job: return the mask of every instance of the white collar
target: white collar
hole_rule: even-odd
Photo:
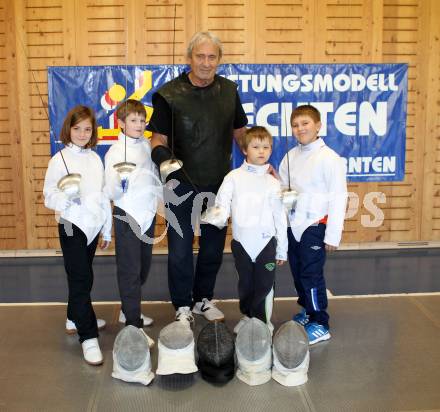
[[[70,142],[65,147],[70,150],[74,153],[84,154],[90,152],[91,150],[90,148],[86,148],[79,146],[75,145],[74,143]]]
[[[133,138],[129,136],[127,136],[121,131],[120,130],[118,137],[118,141],[122,142],[123,144],[126,139],[127,146],[133,146],[139,144],[141,144],[143,140],[143,137],[137,138]]]
[[[246,171],[252,173],[259,175],[263,175],[266,174],[270,165],[268,163],[263,165],[256,165],[250,164],[244,160],[242,165],[241,168]]]
[[[323,139],[318,137],[316,140],[306,145],[298,144],[300,151],[314,151],[319,149],[325,145],[324,141],[322,140]]]

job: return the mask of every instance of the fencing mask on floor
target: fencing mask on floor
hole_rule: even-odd
[[[204,326],[199,335],[197,341],[198,365],[202,378],[211,383],[225,383],[232,379],[235,371],[234,352],[234,338],[232,334],[223,322],[212,322]]]
[[[258,385],[263,384],[270,380],[271,376],[271,334],[266,324],[257,318],[251,318],[238,331],[236,342],[236,353],[238,366],[237,373],[237,377],[244,382],[250,385]]]
[[[307,374],[309,366],[309,346],[308,339],[303,327],[293,321],[288,321],[281,326],[276,333],[273,340],[273,362],[272,375],[273,379],[285,386],[294,386],[301,385],[307,382],[308,378]]]
[[[178,321],[174,321],[162,329],[159,335],[158,346],[158,367],[156,373],[157,375],[188,374],[196,372],[198,370],[196,365],[194,352],[195,346],[193,333],[188,324]]]
[[[134,326],[130,325],[123,328],[116,337],[113,349],[113,368],[112,377],[128,382],[140,383],[147,385],[151,382],[154,377],[151,367],[151,362],[148,339],[144,331]]]

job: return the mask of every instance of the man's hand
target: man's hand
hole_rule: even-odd
[[[281,180],[281,179],[275,168],[270,164],[269,163],[269,167],[267,173],[271,175],[278,180],[282,181]]]
[[[240,148],[241,146],[241,142],[242,138],[246,131],[246,127],[241,127],[243,128],[235,129],[233,131],[233,137]]]
[[[168,147],[168,137],[165,135],[155,132],[153,132],[152,135],[150,142],[151,144],[151,148],[153,149],[157,146],[162,145]]]
[[[285,260],[281,260],[277,259],[276,262],[277,266],[281,266],[286,262]]]

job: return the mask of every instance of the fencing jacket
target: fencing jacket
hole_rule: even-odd
[[[191,84],[185,72],[160,88],[157,93],[163,97],[169,105],[172,115],[173,131],[169,137],[168,143],[173,149],[176,157],[182,161],[186,172],[195,185],[206,186],[219,184],[230,169],[230,162],[232,146],[232,140],[236,107],[237,85],[233,82],[216,74],[211,84],[205,87],[198,87]]]
[[[110,202],[103,192],[104,180],[104,173],[102,161],[98,155],[90,149],[85,149],[71,143],[62,150],[67,167],[71,174],[76,173],[81,174],[80,191],[80,204],[73,203],[60,213],[56,210],[60,200],[66,196],[57,186],[58,181],[67,174],[66,168],[63,162],[60,152],[56,153],[49,162],[45,178],[43,191],[46,207],[57,211],[56,217],[57,221],[61,218],[75,224],[86,235],[88,245],[92,242],[98,233],[101,231],[104,240],[111,241],[111,209]]]
[[[104,191],[114,203],[114,205],[122,209],[135,220],[140,227],[141,234],[144,234],[150,226],[156,213],[157,208],[158,198],[161,194],[162,188],[155,166],[151,159],[151,149],[150,142],[142,137],[138,139],[127,137],[121,132],[118,137],[118,141],[111,146],[105,156],[105,186]],[[120,180],[117,171],[112,167],[116,164],[124,161],[131,162],[136,164],[136,169],[129,175],[127,192],[123,193]],[[125,157],[125,139],[127,152]]]
[[[270,165],[252,165],[244,161],[241,167],[230,172],[225,178],[218,192],[215,204],[223,209],[228,217],[232,216],[232,227],[233,237],[236,241],[240,242],[253,262],[274,235],[277,241],[276,259],[287,260],[287,223],[280,196],[281,183],[267,172]]]
[[[290,171],[290,187],[299,193],[295,209],[289,212],[289,221],[294,238],[299,242],[303,233],[307,228],[327,215],[327,224],[324,241],[327,244],[338,247],[341,239],[347,199],[346,171],[341,157],[326,145],[322,139],[318,139],[307,145],[300,144],[288,152],[280,164],[279,173],[284,187],[289,187],[289,169]]]

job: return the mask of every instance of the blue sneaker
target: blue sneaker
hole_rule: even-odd
[[[328,329],[322,325],[319,324],[314,322],[312,322],[305,325],[305,330],[308,336],[309,341],[309,345],[312,345],[317,343],[321,341],[330,340],[331,336]]]
[[[302,309],[300,312],[293,316],[293,321],[294,321],[302,326],[304,326],[309,323],[309,317],[306,312],[305,308],[302,308]]]

